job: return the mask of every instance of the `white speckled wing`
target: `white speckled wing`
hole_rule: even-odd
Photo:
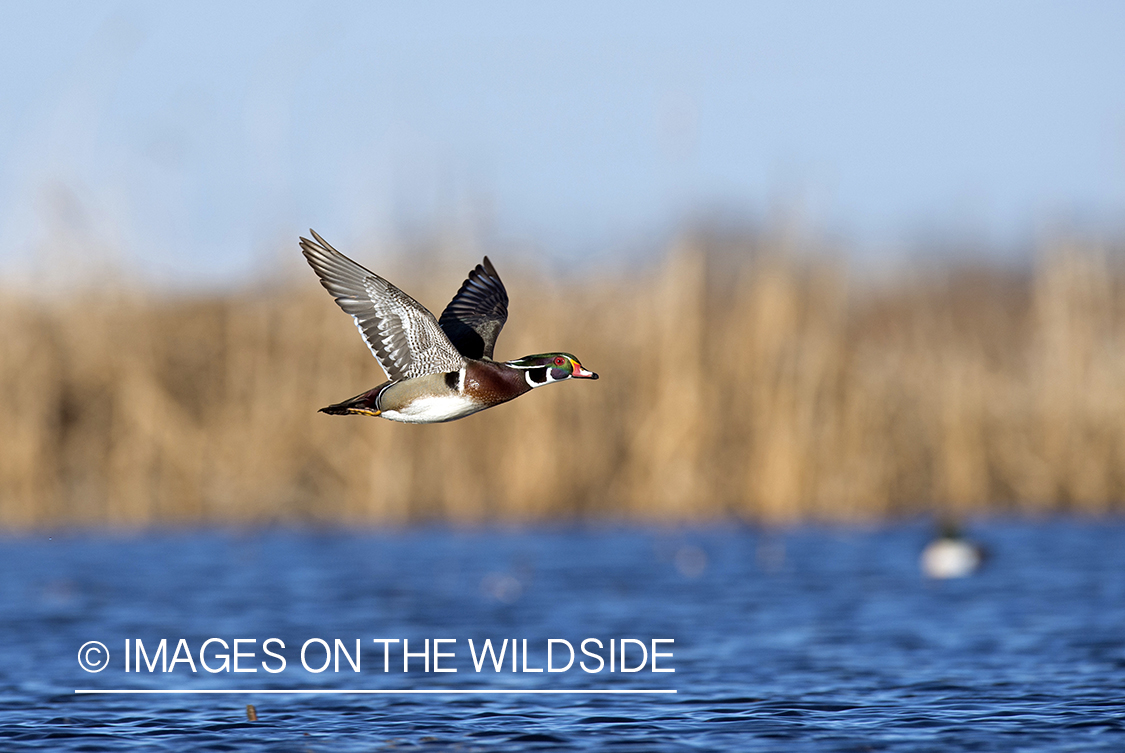
[[[313,231],[314,242],[301,237],[302,252],[328,291],[344,311],[352,316],[365,340],[389,378],[394,381],[436,373],[444,373],[459,370],[466,362],[454,347],[431,312],[391,283],[358,264],[334,249]]]

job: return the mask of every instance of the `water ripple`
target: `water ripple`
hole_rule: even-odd
[[[0,546],[0,746],[5,750],[108,751],[133,746],[157,751],[592,750],[902,751],[1015,749],[1104,751],[1125,749],[1125,544],[1125,524],[1048,521],[1034,524],[998,523],[978,527],[994,555],[983,573],[957,582],[926,583],[916,569],[926,528],[908,525],[872,531],[801,530],[763,535],[750,530],[681,532],[538,531],[525,533],[422,531],[396,535],[280,532],[8,538]],[[382,654],[366,653],[364,672],[216,674],[189,671],[85,674],[74,661],[78,646],[96,638],[120,653],[125,637],[186,639],[193,647],[210,637],[284,638],[289,666],[298,666],[303,638],[410,638],[458,638],[458,672],[441,675],[420,671],[382,673]],[[528,638],[540,663],[547,638],[633,638],[674,637],[674,674],[473,672],[466,640]],[[672,687],[673,696],[76,696],[73,688],[124,685],[140,688],[599,688]],[[258,721],[248,721],[246,704],[255,704]]]

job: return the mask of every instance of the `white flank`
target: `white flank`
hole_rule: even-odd
[[[981,551],[971,543],[955,539],[942,538],[931,542],[923,551],[920,564],[924,574],[930,578],[943,579],[965,577],[976,571],[982,563]]]
[[[420,397],[414,400],[403,410],[385,410],[381,413],[381,417],[396,421],[408,423],[432,423],[453,420],[473,413],[484,407],[460,395],[444,395],[440,396]]]

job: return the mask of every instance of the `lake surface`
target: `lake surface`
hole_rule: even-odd
[[[747,528],[690,531],[582,529],[478,532],[424,530],[393,534],[302,531],[37,535],[0,540],[0,750],[105,751],[120,749],[278,751],[460,750],[776,751],[1125,750],[1125,521],[1051,521],[978,523],[970,531],[992,553],[982,572],[960,580],[930,582],[920,576],[917,559],[931,528],[921,522],[874,529],[803,529],[769,533]],[[248,693],[257,690],[484,690],[479,694],[292,695]],[[577,657],[566,672],[545,672],[548,640],[569,641]],[[77,659],[86,641],[101,641],[111,656],[101,672],[85,672]],[[509,638],[500,672],[486,659],[477,673],[471,651],[490,638],[496,651]],[[238,691],[233,694],[75,694],[76,689]],[[613,694],[527,694],[527,690],[614,690]],[[552,643],[552,668],[567,664],[567,647]],[[220,668],[239,643],[239,673]],[[457,672],[424,671],[436,648],[440,668]],[[403,672],[402,640],[409,641],[409,672]],[[516,672],[510,663],[512,639],[520,651]],[[630,694],[636,690],[676,690],[675,694]],[[258,721],[247,721],[246,704],[255,705]],[[615,672],[607,671],[612,638]],[[623,673],[618,648],[627,641]]]

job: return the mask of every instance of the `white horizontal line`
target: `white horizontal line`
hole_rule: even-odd
[[[348,694],[471,694],[477,695],[498,694],[677,694],[677,689],[528,689],[524,690],[510,689],[75,689],[75,694],[303,694],[307,695]]]

